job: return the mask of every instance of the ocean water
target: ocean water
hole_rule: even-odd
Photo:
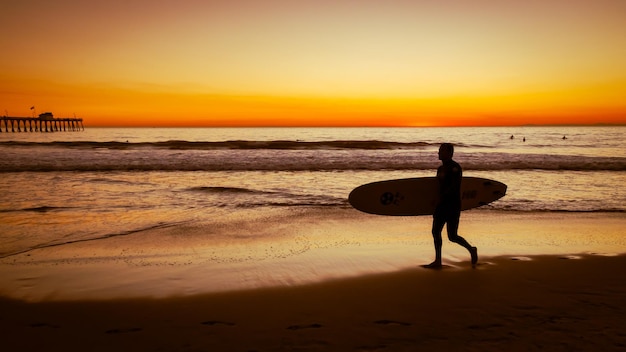
[[[38,133],[0,133],[0,232],[1,236],[0,257],[43,246],[121,234],[151,228],[237,217],[237,213],[261,212],[279,209],[283,213],[305,208],[348,209],[347,196],[353,188],[363,183],[394,178],[432,176],[438,165],[437,148],[443,141],[452,141],[456,146],[455,159],[464,167],[464,175],[495,179],[508,184],[508,195],[502,199],[481,209],[515,212],[626,212],[626,127],[511,127],[507,128],[243,128],[232,129],[89,128],[84,132]]]
[[[476,218],[488,213],[491,218],[543,214],[576,214],[587,217],[605,213],[618,220],[626,218],[626,127],[374,128],[88,128],[83,132],[26,133],[0,133],[0,258],[4,263],[45,250],[66,251],[76,244],[124,239],[134,254],[133,265],[164,264],[164,251],[171,257],[173,249],[186,253],[185,260],[214,265],[229,262],[255,264],[272,259],[311,255],[313,248],[344,248],[359,241],[359,233],[388,235],[370,243],[413,241],[416,223],[411,218],[389,220],[389,228],[383,228],[385,219],[360,213],[350,207],[346,198],[352,189],[364,183],[395,178],[433,176],[439,164],[437,149],[442,142],[453,142],[456,147],[454,159],[462,165],[465,175],[495,179],[508,185],[507,195],[495,203],[467,212]],[[423,244],[430,241],[428,219],[419,219],[424,229]],[[142,240],[141,256],[137,255],[131,240]],[[196,257],[188,251],[203,248]],[[150,235],[161,240],[151,242]]]

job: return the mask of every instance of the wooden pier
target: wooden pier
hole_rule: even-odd
[[[7,117],[9,116],[0,117],[0,132],[53,132],[76,131],[84,131],[83,118],[54,118],[52,113],[42,113],[37,118],[33,117]]]

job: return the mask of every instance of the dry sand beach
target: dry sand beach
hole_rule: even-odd
[[[336,278],[313,283],[290,284],[228,291],[169,295],[158,295],[157,287],[173,284],[171,269],[160,267],[161,279],[136,280],[156,291],[150,298],[139,295],[128,286],[128,297],[118,295],[114,298],[68,298],[50,293],[30,300],[6,293],[8,270],[21,271],[20,265],[4,265],[5,297],[0,300],[0,328],[6,350],[59,351],[398,351],[465,350],[473,351],[584,350],[618,351],[626,349],[626,259],[619,233],[624,229],[622,216],[594,216],[596,220],[571,214],[561,225],[556,225],[553,214],[538,218],[502,220],[498,227],[535,232],[579,229],[573,236],[613,234],[615,253],[591,250],[582,254],[562,248],[562,254],[541,255],[512,246],[518,254],[481,256],[478,267],[472,268],[464,256],[444,258],[446,269],[430,270],[418,266],[431,258],[417,259],[414,266],[385,273]],[[88,282],[94,278],[77,277],[75,269],[81,264],[64,264],[55,272],[48,263],[48,271],[58,287],[64,287],[62,281]],[[467,228],[474,234],[478,228],[486,229],[489,220],[478,221],[479,217],[466,217]],[[21,275],[13,281],[25,286],[34,278]],[[92,251],[94,243],[77,243],[74,251],[87,248]],[[95,280],[109,280],[113,273],[104,276],[92,270]],[[105,247],[115,242],[100,241],[97,245]],[[443,252],[454,250],[446,241]],[[485,243],[486,239],[474,236],[475,241]],[[562,231],[554,238],[565,238]],[[612,244],[604,237],[604,243]]]
[[[393,273],[338,280],[310,285],[161,299],[142,299],[27,303],[5,299],[0,300],[1,317],[0,325],[6,350],[57,351],[415,351],[423,350],[516,351],[540,350],[569,351],[575,350],[614,351],[626,349],[626,287],[626,256],[585,256],[579,257],[540,256],[531,258],[491,257],[476,269],[465,267],[434,271],[418,268]]]

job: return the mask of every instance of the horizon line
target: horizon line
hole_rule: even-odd
[[[239,125],[235,124],[231,125],[226,124],[214,125],[186,124],[176,125],[114,125],[98,124],[87,127],[100,128],[449,128],[458,128],[497,127],[606,127],[611,127],[626,126],[626,123],[574,123],[570,124],[566,123],[562,124],[554,123],[538,124],[513,124],[497,125],[499,124],[488,125],[478,124],[474,125],[470,124],[466,125],[416,125],[412,126],[406,125],[315,125],[273,125],[269,124],[247,125]]]

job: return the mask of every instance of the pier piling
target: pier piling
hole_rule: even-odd
[[[77,131],[84,131],[83,118],[53,118],[51,113],[46,113],[37,118],[31,117],[7,117],[9,116],[0,117],[0,132],[54,132]]]

